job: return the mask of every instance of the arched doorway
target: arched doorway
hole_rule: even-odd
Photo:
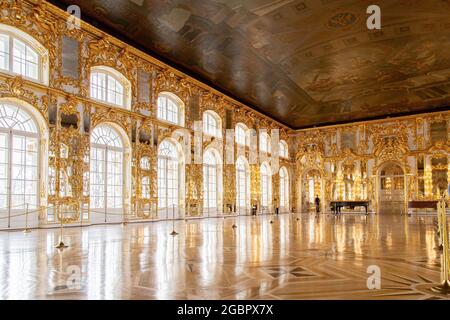
[[[104,123],[95,127],[91,134],[90,171],[90,198],[91,220],[93,223],[112,222],[119,222],[123,220],[128,200],[125,195],[128,185],[126,178],[130,171],[127,165],[128,161],[128,144],[123,133],[119,131],[118,127],[109,123]]]
[[[185,184],[184,157],[181,147],[175,140],[169,139],[165,139],[160,144],[158,148],[158,162],[157,166],[158,178],[157,182],[158,192],[158,217],[161,219],[179,219],[183,216]]]
[[[46,188],[48,171],[48,129],[44,119],[38,111],[28,104],[20,100],[11,98],[1,98],[0,103],[0,220],[0,229],[13,228],[23,228],[25,224],[25,213],[27,208],[36,212],[28,217],[28,227],[37,227],[39,223],[36,207],[47,205],[46,199],[47,195]]]
[[[8,211],[8,216],[11,216],[12,210],[15,215],[18,211],[22,212],[27,207],[32,210],[37,208],[39,204],[39,129],[35,121],[32,116],[18,106],[11,104],[0,104],[0,111],[0,211]],[[12,220],[8,219],[9,227]]]
[[[404,170],[397,163],[387,163],[379,170],[379,212],[383,214],[400,214],[404,212],[405,205],[405,179]]]
[[[311,169],[304,173],[302,177],[301,194],[301,204],[303,212],[315,212],[315,197],[318,196],[321,200],[323,199],[322,194],[322,177],[320,171],[316,169]],[[323,201],[321,201],[322,206],[323,205]]]

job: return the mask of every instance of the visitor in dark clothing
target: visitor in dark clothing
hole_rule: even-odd
[[[315,202],[316,209],[316,213],[319,213],[320,211],[320,197],[319,199],[318,195],[316,195]]]

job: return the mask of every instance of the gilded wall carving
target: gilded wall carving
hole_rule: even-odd
[[[321,182],[324,186],[321,196],[322,202],[327,203],[332,200],[369,200],[374,210],[378,210],[385,195],[387,200],[391,193],[391,198],[398,195],[405,207],[400,208],[404,211],[408,200],[418,200],[435,199],[444,188],[446,181],[450,182],[450,170],[449,134],[450,112],[436,113],[405,117],[391,120],[366,122],[362,124],[346,125],[314,130],[301,131],[293,136],[298,137],[296,160],[296,203],[305,210],[307,200],[303,199],[305,190],[302,178],[304,174],[311,170],[319,170]],[[430,125],[437,122],[446,124],[439,127],[445,131],[439,134],[445,139],[432,142]],[[383,178],[386,173],[396,166],[400,168],[401,175],[394,179],[401,179],[399,184],[391,189],[391,177]],[[352,145],[356,147],[352,149],[347,147]],[[348,139],[355,139],[350,144]]]

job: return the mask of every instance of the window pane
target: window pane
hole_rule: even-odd
[[[110,103],[122,106],[124,105],[123,86],[115,79],[111,76],[108,76],[107,81],[107,93],[108,97],[107,101]]]
[[[158,97],[157,104],[158,106],[158,110],[157,115],[159,119],[173,123],[179,124],[179,117],[180,107],[179,103],[172,98],[163,95],[163,96]]]
[[[92,73],[91,76],[91,97],[98,100],[105,101],[106,99],[106,75],[101,73]]]
[[[13,72],[17,73],[30,78],[34,79],[38,79],[38,68],[39,58],[37,53],[30,47],[18,39],[13,39]]]
[[[9,70],[9,49],[10,51],[9,44],[9,36],[7,35],[0,35],[0,68],[5,70]]]

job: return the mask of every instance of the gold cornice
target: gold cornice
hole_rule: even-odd
[[[365,125],[367,124],[371,125],[381,123],[385,124],[387,123],[391,123],[396,121],[417,120],[420,118],[424,118],[436,116],[441,115],[448,115],[450,118],[450,110],[446,111],[438,111],[422,113],[419,113],[411,115],[402,116],[385,118],[381,119],[369,120],[356,121],[351,123],[331,125],[316,127],[301,129],[292,130],[292,132],[288,135],[291,137],[296,137],[300,133],[316,131],[324,131],[335,130],[341,128]]]

